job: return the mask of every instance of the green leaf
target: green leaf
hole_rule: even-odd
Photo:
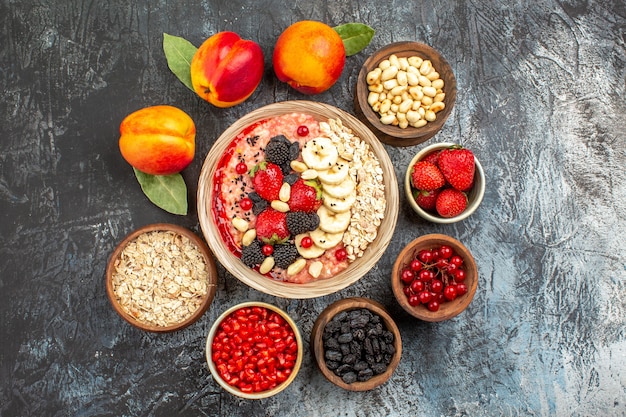
[[[171,35],[164,33],[163,40],[163,49],[170,69],[178,78],[181,82],[191,90],[194,91],[191,79],[190,67],[192,58],[197,50],[196,47],[184,38]]]
[[[180,173],[169,175],[150,175],[133,168],[136,177],[144,193],[152,203],[170,213],[180,215],[186,215],[188,210],[187,195],[187,187]]]
[[[364,24],[358,23],[349,23],[340,25],[333,28],[339,35],[343,41],[347,57],[356,54],[368,46],[375,33],[374,29]]]

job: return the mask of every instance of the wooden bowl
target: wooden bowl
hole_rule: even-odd
[[[459,215],[454,217],[448,218],[442,217],[437,214],[425,210],[417,204],[413,195],[414,188],[411,181],[413,166],[431,152],[448,148],[457,144],[449,143],[437,143],[428,146],[419,151],[413,158],[409,164],[406,171],[404,181],[405,196],[411,207],[418,215],[427,220],[435,223],[444,224],[454,223],[465,219],[475,212],[481,203],[483,199],[485,191],[485,177],[483,169],[476,155],[474,156],[475,164],[474,185],[467,195],[468,201],[466,209]]]
[[[390,44],[378,50],[367,59],[360,70],[357,80],[354,99],[354,106],[355,112],[365,125],[373,131],[382,142],[392,146],[403,147],[417,145],[433,137],[444,125],[454,106],[456,98],[456,80],[451,67],[439,52],[424,43],[404,41]],[[437,113],[437,119],[420,128],[412,127],[402,128],[392,125],[386,125],[380,122],[380,114],[374,111],[368,102],[369,89],[366,79],[368,73],[379,66],[381,61],[388,59],[393,53],[398,57],[406,57],[417,56],[431,61],[434,69],[439,73],[444,82],[443,90],[445,94],[444,104],[445,108]]]
[[[106,271],[106,288],[108,297],[115,311],[125,320],[132,325],[140,329],[153,332],[169,332],[182,329],[197,321],[207,310],[215,296],[217,277],[217,271],[215,262],[205,242],[190,230],[173,224],[159,223],[144,226],[127,235],[115,249],[109,259]],[[133,259],[133,263],[145,262],[145,252],[140,248],[165,244],[162,240],[153,240],[137,245],[139,250],[133,250],[137,255],[131,254],[130,250],[135,244],[152,235],[158,232],[170,232],[175,240],[167,240],[168,247],[176,245],[180,250],[183,241],[189,244],[185,249],[194,255],[188,257],[179,255],[174,258],[166,258],[172,262],[164,261],[165,255],[159,258],[161,268],[157,268],[155,264],[141,268],[150,268],[155,271],[165,271],[163,276],[157,276],[154,272],[143,277],[149,280],[148,285],[153,291],[145,295],[152,300],[154,307],[165,308],[164,303],[158,303],[156,297],[152,298],[154,290],[173,295],[168,289],[173,288],[176,292],[177,298],[184,299],[183,291],[190,291],[187,286],[177,284],[174,276],[176,269],[170,274],[165,273],[170,268],[176,268],[179,261],[193,259],[204,264],[206,280],[198,280],[205,286],[205,291],[196,302],[197,306],[194,312],[190,315],[182,315],[181,320],[176,322],[160,322],[151,319],[144,321],[142,317],[130,314],[137,311],[137,304],[130,308],[123,307],[120,285],[122,279],[132,287],[132,282],[137,282],[139,274],[126,274],[118,265],[122,256],[126,260]],[[157,279],[163,279],[162,285],[150,284]],[[148,311],[153,312],[153,308],[145,307]],[[196,274],[198,269],[192,268],[192,272]],[[178,254],[169,250],[169,255]],[[171,313],[162,315],[171,317]]]
[[[441,234],[428,234],[415,239],[407,245],[399,254],[394,264],[391,276],[391,282],[394,295],[401,307],[410,314],[419,319],[430,322],[437,322],[447,320],[456,316],[466,309],[471,302],[477,289],[478,279],[477,265],[470,251],[459,241],[451,237]],[[439,247],[442,245],[451,246],[455,253],[463,258],[466,275],[464,282],[468,288],[467,293],[458,297],[454,300],[441,303],[438,311],[432,312],[424,305],[411,306],[403,290],[404,285],[401,280],[402,270],[410,265],[411,261],[415,259],[420,250]]]
[[[376,264],[386,249],[391,239],[397,221],[399,200],[397,181],[394,168],[384,147],[372,132],[353,116],[333,106],[309,101],[289,101],[272,104],[255,110],[235,122],[217,139],[206,158],[201,171],[198,187],[198,214],[201,227],[206,240],[216,257],[233,276],[256,290],[279,297],[301,299],[323,296],[340,290],[356,282]],[[326,121],[330,119],[340,119],[344,125],[369,146],[380,162],[385,190],[386,205],[383,218],[378,228],[377,237],[367,248],[362,256],[353,261],[345,270],[329,278],[306,283],[293,283],[271,279],[248,267],[231,251],[222,238],[216,222],[213,204],[216,191],[213,186],[213,181],[220,160],[233,139],[250,125],[276,116],[294,113],[307,113],[319,121]]]
[[[377,387],[388,381],[395,370],[400,360],[402,352],[402,343],[399,329],[382,305],[375,301],[370,299],[357,297],[344,299],[337,301],[326,308],[320,315],[312,328],[310,345],[316,362],[323,375],[332,383],[344,389],[351,391],[366,391]],[[385,372],[374,376],[369,380],[362,382],[357,381],[349,384],[327,367],[325,360],[325,353],[323,339],[324,330],[326,326],[337,314],[365,308],[381,317],[385,328],[394,335],[394,340],[393,345],[395,349],[395,353]]]
[[[301,335],[297,326],[291,317],[281,309],[273,305],[266,303],[253,301],[255,302],[246,302],[238,304],[224,311],[216,320],[212,326],[208,335],[206,343],[206,357],[207,363],[214,380],[228,392],[236,396],[247,399],[261,399],[270,397],[277,394],[287,388],[295,378],[301,366],[303,355],[303,345]],[[229,384],[220,376],[216,366],[212,358],[213,353],[212,348],[213,340],[222,321],[231,314],[243,308],[249,307],[261,307],[278,313],[290,326],[293,330],[298,347],[297,359],[290,375],[286,380],[272,389],[260,392],[249,393],[240,391],[242,390]]]

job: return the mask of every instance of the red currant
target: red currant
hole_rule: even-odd
[[[247,211],[253,208],[253,203],[251,199],[247,197],[245,197],[240,201],[239,205],[242,210]]]
[[[418,259],[424,263],[429,263],[433,261],[433,254],[432,250],[428,249],[423,249],[425,250],[421,250],[418,254]]]
[[[432,270],[428,270],[424,269],[420,271],[418,276],[420,280],[427,282],[435,278],[435,274]]]
[[[341,248],[336,250],[335,255],[336,260],[340,262],[346,260],[347,258],[347,252],[345,248]]]
[[[460,268],[459,268],[454,271],[454,277],[456,281],[464,281],[466,278],[466,273],[464,269]]]
[[[460,267],[462,264],[463,266],[463,260],[460,256],[456,255],[455,255],[450,258],[450,264],[454,264],[458,267]]]
[[[262,246],[262,253],[266,256],[271,256],[273,253],[274,249],[273,245],[267,244],[266,244]]]
[[[437,261],[440,258],[439,251],[438,249],[433,249],[432,251],[433,257],[433,261]]]
[[[309,248],[313,245],[313,241],[311,237],[307,236],[306,236],[301,239],[300,244],[301,247],[307,249],[305,248]]]
[[[419,296],[420,295],[418,295],[413,294],[409,296],[408,301],[409,305],[413,306],[413,307],[417,306],[421,304],[421,300]]]
[[[414,274],[412,270],[410,269],[405,269],[402,271],[401,278],[401,279],[405,285],[410,285],[414,278]]]
[[[298,125],[297,132],[298,136],[306,136],[309,134],[309,130],[307,126],[305,125],[300,125],[299,127]]]
[[[457,298],[457,290],[456,285],[448,285],[444,290],[443,294],[446,299],[446,300],[451,301]]]
[[[440,258],[436,261],[435,265],[437,268],[442,269],[446,269],[448,266],[448,260],[444,258]]]
[[[403,288],[403,292],[407,298],[413,295],[413,293],[410,286],[404,286]]]
[[[450,246],[446,245],[442,245],[439,249],[439,252],[440,258],[445,259],[449,259],[453,254],[453,250]]]
[[[410,268],[415,272],[419,271],[422,269],[423,265],[418,259],[415,259],[411,261]]]
[[[439,310],[440,304],[437,300],[433,300],[429,302],[427,306],[428,310],[432,312],[435,312]]]
[[[468,292],[468,288],[466,284],[462,283],[458,283],[457,285],[456,283],[456,290],[457,296],[461,296],[467,293]]]
[[[419,300],[422,304],[426,304],[430,301],[431,301],[433,297],[431,292],[426,290],[424,290],[418,294]]]
[[[241,162],[237,164],[235,168],[236,173],[240,175],[247,173],[248,171],[247,165],[243,162]]]
[[[443,282],[437,279],[433,279],[430,283],[430,287],[432,292],[439,293],[443,290]]]
[[[410,285],[411,290],[416,294],[424,290],[425,288],[424,282],[419,280],[414,280]]]

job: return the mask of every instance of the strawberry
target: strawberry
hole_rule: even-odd
[[[439,153],[441,151],[436,150],[429,153],[420,160],[423,161],[430,162],[432,163],[436,165],[437,165]]]
[[[471,189],[473,185],[475,167],[474,156],[470,150],[458,146],[442,150],[439,154],[438,161],[438,165],[446,181],[454,188],[461,191],[467,191]]]
[[[253,178],[253,186],[257,194],[264,199],[268,201],[278,200],[280,188],[282,187],[283,181],[283,173],[281,169],[278,165],[264,161],[252,168],[251,174]]]
[[[286,219],[286,214],[270,208],[260,212],[256,219],[256,234],[258,239],[267,244],[273,244],[284,243],[290,236],[290,232],[288,231]]]
[[[413,195],[415,200],[419,207],[425,210],[430,211],[435,211],[435,207],[437,198],[441,190],[424,191],[426,190],[414,190]]]
[[[440,192],[436,200],[436,210],[439,215],[445,218],[451,218],[460,215],[465,209],[467,205],[467,196],[462,192],[453,188],[446,188]]]
[[[294,211],[315,212],[322,205],[322,193],[320,185],[317,180],[304,180],[300,178],[291,186],[290,197],[288,203],[290,211]]]
[[[445,179],[442,173],[437,166],[430,162],[419,161],[413,166],[412,181],[414,187],[420,190],[430,191],[438,189],[445,185]]]

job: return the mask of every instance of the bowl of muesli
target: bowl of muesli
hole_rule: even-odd
[[[215,295],[216,289],[217,271],[215,262],[206,243],[191,230],[177,225],[165,223],[158,223],[144,226],[128,234],[116,247],[110,257],[106,271],[106,288],[108,297],[115,311],[126,321],[139,329],[155,332],[169,332],[182,329],[194,323],[207,311]]]
[[[272,295],[288,298],[311,298],[330,294],[353,284],[369,271],[381,257],[390,241],[397,221],[399,196],[394,168],[383,146],[373,133],[352,115],[330,105],[308,101],[288,101],[268,105],[246,115],[229,127],[215,142],[205,160],[198,183],[198,215],[201,228],[207,242],[216,257],[232,275],[253,288]]]

